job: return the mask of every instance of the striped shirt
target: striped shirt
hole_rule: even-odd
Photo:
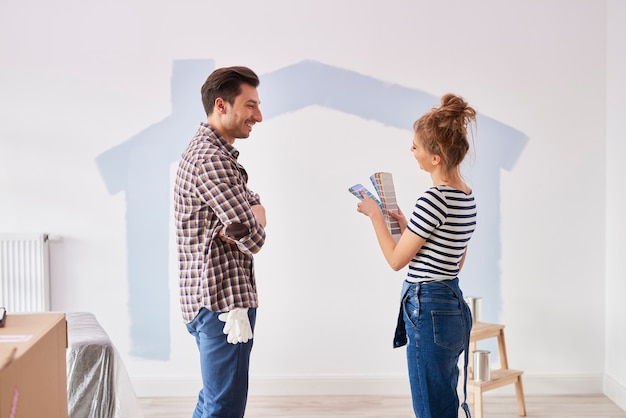
[[[260,203],[260,197],[247,188],[248,175],[242,165],[237,162],[238,151],[207,124],[203,123],[182,155],[178,167],[174,189],[174,205],[179,261],[179,278],[180,300],[183,319],[187,323],[192,321],[202,307],[217,312],[227,312],[236,307],[257,307],[258,303],[252,254],[260,249],[265,241],[265,229],[256,220],[250,206]],[[240,223],[246,226],[250,233],[233,244],[221,240],[218,235],[222,227],[232,223]]]
[[[476,227],[476,218],[477,212],[473,193],[466,194],[462,191],[444,185],[433,187],[427,190],[417,201],[407,226],[408,229],[426,240],[424,244],[410,262],[406,280],[413,282],[420,282],[434,280],[446,280],[456,278],[460,270],[459,264]]]

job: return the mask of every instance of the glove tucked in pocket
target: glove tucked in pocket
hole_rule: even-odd
[[[225,322],[223,333],[227,335],[227,341],[232,344],[244,343],[253,338],[250,322],[248,316],[248,308],[235,308],[229,312],[220,314],[218,317],[220,321]]]

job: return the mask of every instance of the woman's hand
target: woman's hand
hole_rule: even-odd
[[[363,199],[357,204],[357,212],[363,213],[365,215],[371,218],[373,216],[379,214],[383,215],[380,207],[376,201],[367,195],[365,191],[360,191],[361,195]]]
[[[403,214],[400,208],[398,206],[398,210],[399,211],[395,212],[390,211],[388,212],[390,216],[398,221],[401,229],[401,234],[406,229],[408,222],[406,218]]]

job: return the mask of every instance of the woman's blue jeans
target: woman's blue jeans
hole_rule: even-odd
[[[396,331],[395,346],[402,345],[402,334],[406,333],[408,370],[414,411],[417,418],[457,418],[459,407],[457,389],[459,374],[458,362],[460,354],[465,351],[465,368],[467,368],[469,342],[472,320],[469,308],[465,302],[458,284],[458,279],[453,280],[435,281],[421,284],[406,282],[403,288],[401,303],[401,315],[398,325],[404,328]],[[470,416],[468,405],[463,401],[463,407],[467,416]],[[464,395],[467,388],[464,384]]]
[[[227,342],[227,337],[223,332],[224,323],[218,319],[219,313],[202,308],[194,320],[186,326],[188,330],[195,338],[200,354],[200,361],[203,386],[199,393],[198,401],[192,418],[243,418],[247,402],[250,354],[253,346],[253,338],[246,343],[231,344]],[[251,327],[254,332],[256,316],[256,308],[249,308],[248,313]]]

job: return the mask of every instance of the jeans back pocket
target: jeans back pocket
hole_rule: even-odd
[[[433,310],[432,314],[434,337],[434,342],[441,347],[451,350],[456,350],[463,347],[465,334],[462,314],[460,310],[436,310],[438,311]]]

